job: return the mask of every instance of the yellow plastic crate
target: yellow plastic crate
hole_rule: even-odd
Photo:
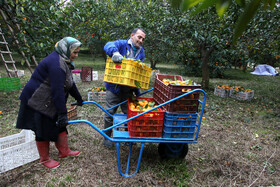
[[[137,87],[136,82],[140,83],[140,88],[143,89],[148,89],[151,75],[151,68],[146,66],[143,66],[139,63],[135,61],[128,59],[124,59],[123,58],[122,63],[114,63],[111,58],[107,58],[105,71],[104,78],[104,82],[106,82],[133,87]]]

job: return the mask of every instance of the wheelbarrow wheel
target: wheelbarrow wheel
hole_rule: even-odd
[[[186,143],[159,143],[158,150],[159,156],[160,154],[161,159],[165,159],[174,158],[184,159],[188,152],[188,144]]]

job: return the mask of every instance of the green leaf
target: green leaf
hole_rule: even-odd
[[[257,11],[260,5],[261,1],[262,0],[250,0],[252,1],[248,4],[247,4],[243,13],[238,19],[238,21],[235,28],[233,39],[233,44],[235,45],[237,41],[237,40],[242,34],[245,30],[248,24],[254,16]]]
[[[216,5],[216,10],[219,17],[222,17],[225,12],[228,8],[231,3],[231,0],[220,0]]]
[[[184,82],[188,85],[192,85],[193,84],[191,80],[185,80]]]
[[[191,8],[195,6],[201,2],[203,1],[207,1],[205,0],[183,0],[183,2],[181,6],[182,11],[183,10],[186,10]]]
[[[182,0],[171,0],[171,6],[174,8],[179,8],[182,2]]]
[[[245,7],[245,0],[236,0],[236,3],[242,7]]]
[[[204,11],[202,10],[207,9],[212,6],[218,3],[219,0],[204,0],[203,3],[190,15],[194,15],[198,13]]]
[[[270,10],[273,10],[274,9],[276,4],[276,0],[267,0],[266,3],[270,5]]]
[[[142,69],[145,69],[143,65],[143,62],[140,61],[139,63],[142,67]]]
[[[154,107],[155,103],[154,101],[151,101],[151,103],[150,101],[148,105],[151,107]]]
[[[141,88],[141,83],[139,81],[135,80],[134,83],[137,88]]]

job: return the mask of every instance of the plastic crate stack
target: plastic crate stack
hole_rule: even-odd
[[[3,173],[33,161],[39,159],[39,154],[36,145],[34,133],[30,130],[22,130],[20,133],[0,138],[0,173]]]
[[[106,92],[104,91],[105,92],[90,91],[88,93],[88,101],[96,101],[101,103],[105,103],[106,101]]]
[[[127,124],[130,138],[131,137],[162,137],[163,128],[164,116],[165,111],[159,108],[158,109],[157,111],[152,111],[136,118],[128,121]],[[131,98],[129,98],[128,103],[127,119],[128,118],[130,118],[139,114],[143,113],[143,111],[136,111],[131,108],[130,103],[133,102]],[[150,97],[136,97],[136,99],[142,100],[146,100],[149,102],[154,102],[154,99]]]
[[[0,91],[16,91],[21,89],[21,85],[20,80],[19,78],[14,78],[2,77],[4,78],[0,78]]]
[[[84,82],[88,82],[92,81],[92,68],[90,67],[82,67],[81,72],[81,80]]]
[[[73,80],[76,84],[77,83],[81,81],[81,70],[72,70],[72,74]]]
[[[165,114],[163,126],[163,131],[162,138],[188,138],[193,139],[197,129],[196,120],[197,122],[197,116],[199,101],[198,102],[200,92],[195,92],[163,106],[166,111]],[[183,81],[182,76],[177,75],[173,75],[157,74],[156,77],[154,87],[153,97],[158,104],[161,104],[170,100],[183,94],[187,91],[196,89],[201,88],[201,85],[172,85],[170,84],[166,85],[163,81],[163,79],[169,79],[174,81],[178,80]]]

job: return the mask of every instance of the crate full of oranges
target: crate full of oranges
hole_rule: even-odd
[[[88,101],[104,102],[106,101],[106,88],[102,87],[91,87],[93,88],[89,88],[88,91]]]
[[[236,99],[245,101],[246,100],[251,100],[254,96],[254,90],[248,89],[246,89],[240,86],[233,86],[235,87],[231,87],[229,95],[229,97],[235,98]]]
[[[184,80],[182,76],[176,75],[157,74],[154,86],[153,98],[160,104],[164,103],[170,100],[188,92],[192,91],[192,90],[201,88],[201,85],[197,84],[191,80]],[[196,92],[192,93],[163,106],[164,109],[169,112],[175,112],[179,113],[190,112],[197,112],[198,108],[198,101],[200,92]]]
[[[126,58],[122,59],[122,63],[114,63],[112,59],[108,57],[106,61],[106,66],[104,74],[104,82],[113,83],[115,84],[128,86],[138,88],[144,89],[148,89],[149,87],[151,72],[152,69],[139,60],[129,59],[131,58]]]
[[[165,111],[160,108],[158,108],[131,120],[127,122],[129,134],[130,137],[162,137],[162,131],[164,119],[164,115]],[[132,117],[142,113],[156,107],[157,105],[153,98],[149,97],[133,97],[128,99],[128,104],[127,117],[128,119]]]
[[[225,98],[225,97],[229,97],[230,92],[231,88],[230,86],[226,85],[219,85],[215,88],[214,93],[214,95]]]

